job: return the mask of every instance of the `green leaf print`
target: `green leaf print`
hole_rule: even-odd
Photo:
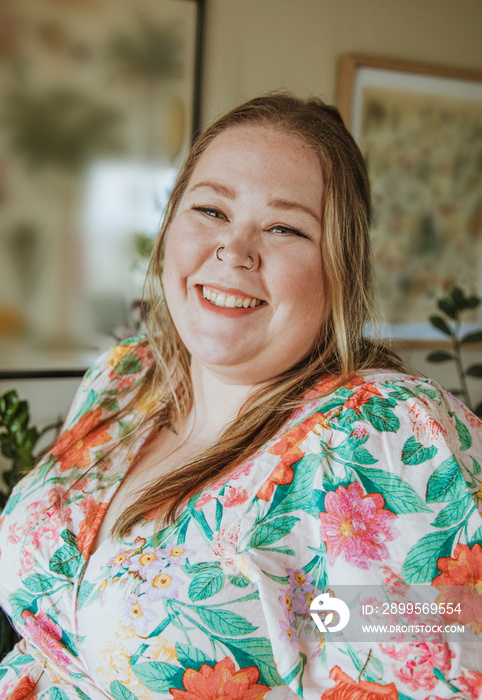
[[[340,445],[333,450],[336,455],[348,461],[353,461],[360,464],[367,465],[376,463],[379,459],[374,458],[370,452],[360,444],[360,441],[353,438],[349,437]],[[367,433],[367,438],[369,437]]]
[[[11,618],[18,624],[23,625],[24,623],[20,616],[25,609],[35,614],[38,610],[37,597],[27,591],[21,589],[12,594],[8,597],[12,610]]]
[[[456,428],[460,442],[460,450],[463,451],[469,449],[472,445],[472,438],[470,432],[467,427],[453,412],[449,414],[455,418],[455,422]]]
[[[189,587],[189,596],[192,601],[198,601],[206,599],[218,593],[223,587],[225,578],[224,573],[220,567],[212,567],[207,570],[197,575],[191,583]]]
[[[242,575],[237,575],[235,576],[229,576],[229,581],[234,585],[240,588],[245,588],[251,584],[249,583],[251,583],[249,579]]]
[[[265,638],[248,638],[234,641],[220,640],[231,652],[236,661],[241,668],[252,666],[256,666],[260,672],[260,676],[259,683],[267,685],[271,687],[284,685],[284,681],[276,670],[271,644],[269,640]]]
[[[112,397],[108,396],[104,397],[99,403],[100,406],[108,411],[112,412],[116,412],[120,410],[119,404],[117,400]]]
[[[110,685],[110,691],[114,699],[115,700],[136,700],[136,696],[124,685],[118,681],[113,681]]]
[[[466,486],[455,457],[451,456],[439,465],[430,478],[427,485],[427,503],[444,502],[455,500],[465,495],[466,490]]]
[[[365,419],[369,421],[379,432],[397,432],[400,426],[399,418],[387,407],[380,401],[371,400],[361,407],[361,413]]]
[[[255,548],[269,545],[278,541],[291,532],[291,531],[294,526],[300,519],[294,516],[282,516],[262,524],[256,528],[249,542],[249,547]]]
[[[84,560],[78,549],[68,545],[62,545],[55,553],[52,557],[49,563],[49,569],[55,573],[59,574],[68,578],[73,579],[82,565]]]
[[[58,581],[55,577],[49,576],[42,574],[34,574],[27,577],[23,582],[26,588],[27,588],[34,593],[39,594],[48,593],[55,589],[56,585],[58,585]]]
[[[82,700],[91,700],[81,689],[76,686],[74,686],[74,689],[78,696]]]
[[[167,663],[151,661],[153,662],[146,662],[133,665],[132,668],[138,679],[150,690],[160,693],[168,693],[170,687],[182,688],[182,680],[184,669]]]
[[[76,537],[73,532],[69,531],[71,530],[65,529],[60,535],[60,537],[69,545],[76,549],[77,549],[77,546]]]
[[[16,507],[21,499],[21,490],[16,493],[12,494],[8,501],[3,510],[2,515],[9,515]]]
[[[481,469],[480,463],[474,458],[472,457],[473,474],[476,475],[480,474],[482,470]]]
[[[421,444],[417,442],[412,435],[405,443],[402,450],[402,460],[405,465],[417,465],[432,458],[437,452],[437,448],[433,446],[425,447]]]
[[[95,403],[97,398],[98,394],[95,390],[92,389],[88,391],[86,396],[82,404],[77,413],[74,417],[72,421],[70,421],[69,425],[73,425],[79,418],[90,410]]]
[[[405,481],[396,475],[374,468],[351,465],[354,470],[358,475],[363,485],[368,493],[381,493],[384,498],[386,508],[396,514],[404,514],[416,512],[431,512],[431,511],[412,487]]]
[[[470,539],[468,543],[469,546],[472,547],[476,544],[482,545],[482,524],[474,533]]]
[[[275,493],[272,504],[268,512],[267,517],[295,511],[300,509],[318,518],[318,511],[312,497],[313,487],[313,482],[322,460],[319,455],[308,455],[300,460],[294,467],[294,478],[291,484],[284,486],[278,486]]]
[[[235,637],[249,634],[258,628],[253,626],[248,620],[241,616],[228,610],[216,609],[204,607],[199,607],[194,610],[204,624],[211,630],[217,634],[224,636]]]
[[[0,680],[7,674],[8,670],[5,666],[4,668],[0,668]]]
[[[47,700],[69,700],[69,697],[64,691],[57,687],[52,687],[42,696]]]
[[[140,372],[143,367],[142,362],[140,358],[137,354],[128,354],[123,357],[121,361],[115,366],[113,371],[117,374],[122,376]]]
[[[437,562],[440,557],[445,557],[450,556],[454,539],[459,528],[455,527],[448,530],[434,532],[421,538],[409,551],[402,568],[402,574],[406,582],[410,584],[430,583],[439,572],[437,568]]]
[[[96,600],[97,596],[97,586],[84,580],[80,586],[77,600],[79,609],[86,606],[86,605],[91,604]]]
[[[203,664],[207,664],[213,668],[215,661],[211,659],[201,651],[193,646],[179,643],[176,643],[176,654],[178,662],[186,669],[191,668],[198,671]]]
[[[458,523],[467,513],[470,508],[473,507],[473,502],[470,493],[466,493],[461,500],[450,503],[440,512],[432,524],[434,527],[445,528]]]

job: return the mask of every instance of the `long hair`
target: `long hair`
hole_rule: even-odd
[[[228,476],[229,471],[254,454],[282,428],[294,410],[304,403],[306,392],[327,377],[334,376],[339,386],[355,373],[368,368],[405,369],[402,362],[382,341],[364,338],[363,329],[367,322],[375,323],[371,250],[369,236],[371,207],[369,181],[364,160],[357,145],[345,126],[337,109],[317,99],[301,100],[290,95],[276,93],[250,100],[221,117],[197,139],[178,177],[167,207],[163,224],[152,252],[145,288],[147,314],[148,344],[155,357],[154,371],[149,372],[139,393],[134,395],[129,407],[156,386],[162,385],[166,401],[149,420],[157,417],[157,424],[178,424],[186,418],[194,403],[188,353],[175,328],[167,307],[162,286],[163,251],[169,228],[195,167],[211,142],[227,129],[239,126],[260,126],[272,128],[298,139],[311,148],[321,165],[324,188],[321,250],[328,296],[328,311],[315,348],[304,360],[260,387],[241,407],[235,420],[227,426],[216,444],[206,449],[173,472],[150,484],[119,518],[114,528],[114,534],[124,535],[136,524],[154,512],[159,514],[158,522],[173,522],[182,502],[208,484]]]

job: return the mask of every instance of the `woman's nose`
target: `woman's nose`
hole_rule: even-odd
[[[231,235],[221,242],[216,251],[216,258],[221,262],[228,264],[234,268],[238,267],[243,268],[249,271],[257,269],[260,259],[256,244],[253,237],[248,235],[247,231],[238,231],[235,235]]]

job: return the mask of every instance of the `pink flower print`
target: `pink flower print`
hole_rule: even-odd
[[[210,548],[215,558],[221,561],[221,565],[230,573],[237,572],[234,560],[237,554],[237,544],[239,536],[240,523],[223,528],[214,535]]]
[[[368,429],[366,426],[362,425],[357,425],[350,435],[350,437],[354,438],[359,441],[365,441],[369,433]]]
[[[131,561],[129,557],[129,550],[125,550],[123,547],[117,550],[116,555],[108,561],[107,566],[111,568],[111,576],[114,576],[120,573],[123,573],[129,568]]]
[[[240,504],[244,503],[248,498],[248,493],[244,488],[228,486],[223,496],[219,496],[218,499],[225,507],[233,507]]]
[[[281,594],[278,598],[278,601],[283,610],[286,620],[288,621],[290,617],[290,613],[292,608],[292,599],[290,595],[283,589],[279,589]]]
[[[121,601],[122,623],[125,627],[133,627],[137,635],[141,637],[146,637],[150,627],[151,629],[158,617],[155,612],[148,607],[148,601],[133,594],[131,594]]]
[[[443,409],[432,402],[428,404],[420,397],[413,404],[409,411],[409,417],[413,424],[413,430],[415,439],[425,447],[437,446],[442,444],[447,443],[452,451],[458,451],[460,446],[456,433],[454,421]]]
[[[157,550],[152,547],[146,547],[141,553],[132,556],[129,568],[130,572],[137,572],[145,581],[147,578],[149,573],[154,569],[157,574],[164,563],[163,558],[164,550]]]
[[[297,590],[293,597],[292,604],[292,608],[293,612],[305,618],[310,619],[310,606],[316,596],[314,589],[311,591]]]
[[[280,632],[277,639],[284,640],[288,639],[291,646],[295,646],[298,640],[297,632],[294,628],[290,626],[289,622],[284,621],[280,621],[279,624],[280,628]]]
[[[357,482],[353,482],[346,489],[341,485],[334,491],[328,492],[325,499],[325,512],[320,512],[319,516],[321,523],[321,535],[326,545],[329,564],[333,565],[338,556],[342,556],[347,562],[363,569],[368,569],[372,560],[379,561],[388,558],[389,554],[385,542],[393,540],[399,533],[391,524],[397,516],[391,511],[384,509],[385,501],[380,493],[364,494],[361,485]]]
[[[171,570],[155,571],[151,569],[148,572],[146,581],[141,584],[140,589],[141,593],[146,594],[146,598],[149,603],[157,601],[163,598],[177,598],[179,594],[179,589],[183,584],[183,580],[173,575]]]
[[[207,493],[203,493],[197,500],[195,503],[195,510],[202,510],[202,509],[212,498],[211,494]]]
[[[423,689],[431,690],[438,684],[438,678],[434,674],[434,667],[441,672],[450,670],[451,664],[451,658],[456,655],[450,650],[447,644],[422,642],[424,643],[412,643],[400,645],[379,645],[382,652],[399,661],[406,661],[403,666],[394,665],[394,673],[397,678],[413,690]]]
[[[461,690],[463,697],[469,700],[479,700],[482,694],[482,674],[474,671],[464,671],[462,675],[455,679],[456,680],[452,683]]]
[[[180,566],[184,566],[188,557],[194,555],[195,553],[194,549],[187,548],[182,544],[179,545],[175,543],[166,544],[162,551],[164,560],[169,563],[175,565]]]
[[[313,590],[312,581],[313,583],[313,578],[310,574],[306,574],[302,569],[292,570],[294,569],[287,569],[286,572],[288,575],[288,582],[290,586],[291,590],[293,590],[296,588],[300,588],[305,591],[311,592]]]
[[[59,667],[66,668],[69,662],[69,658],[64,652],[64,648],[60,642],[62,635],[62,629],[41,610],[35,616],[27,610],[23,610],[21,616],[25,623],[25,638],[31,640],[35,646],[45,653],[47,657],[52,659]]]

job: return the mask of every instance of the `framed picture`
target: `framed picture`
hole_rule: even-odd
[[[378,289],[386,324],[383,332],[392,338],[404,339],[413,345],[429,346],[442,337],[428,322],[428,318],[437,312],[437,301],[457,285],[468,294],[480,295],[482,285],[482,72],[385,59],[367,55],[347,54],[339,59],[337,105],[366,158],[372,186],[373,206],[373,241]],[[481,323],[480,308],[466,314],[467,330],[471,330]]]
[[[203,10],[205,0],[64,0],[57,4],[48,0],[18,0],[0,7],[0,22],[6,29],[0,37],[0,200],[3,221],[0,230],[0,377],[73,376],[86,369],[93,357],[118,339],[135,334],[139,327],[141,291],[151,242],[160,225],[167,198],[199,124]]]

